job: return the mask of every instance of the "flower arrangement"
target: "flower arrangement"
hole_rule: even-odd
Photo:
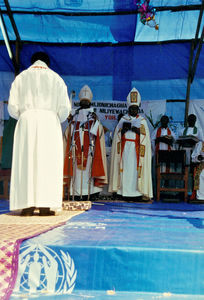
[[[156,11],[155,8],[149,5],[150,0],[134,0],[134,3],[137,7],[138,11],[140,15],[140,21],[145,25],[147,25],[151,27],[155,28],[155,30],[157,30],[159,29],[159,25],[156,23],[155,18]]]

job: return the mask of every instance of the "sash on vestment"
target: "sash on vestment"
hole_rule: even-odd
[[[183,134],[183,136],[186,136],[187,134],[187,132],[189,128],[188,126],[184,129]],[[196,135],[197,133],[197,128],[195,125],[193,128],[193,134]]]
[[[80,126],[80,122],[77,122],[76,127],[74,134],[75,149],[71,149],[71,145],[70,143],[71,139],[68,137],[67,141],[65,157],[64,164],[64,184],[68,184],[68,178],[73,177],[73,163],[72,150],[74,150],[76,159],[77,167],[78,169],[82,170],[82,171],[86,169],[88,159],[90,142],[88,129],[90,129],[94,121],[90,121],[89,124],[85,124],[84,131],[84,137],[83,152],[84,150],[83,159],[83,165],[82,162],[82,148],[79,131]],[[103,160],[102,155],[103,155],[100,142],[99,129],[94,141],[93,159],[91,173],[91,177],[94,178],[94,185],[100,187],[107,183],[105,179],[105,172]],[[74,124],[74,122],[71,123]]]
[[[160,126],[157,131],[156,138],[161,137],[161,132],[162,128]],[[169,128],[167,126],[167,135],[169,135],[170,137],[171,133],[171,132]],[[156,146],[155,150],[156,152],[157,153],[159,149],[159,143],[157,143]],[[169,144],[168,146],[168,150],[171,150],[171,146]]]

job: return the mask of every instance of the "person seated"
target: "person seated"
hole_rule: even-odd
[[[192,194],[190,200],[199,200],[204,201],[204,141],[199,141],[196,145],[193,151],[192,156],[192,160],[195,164],[196,163],[194,175],[194,189]]]
[[[105,144],[104,129],[97,116],[91,107],[91,102],[93,95],[91,90],[86,84],[81,90],[79,94],[80,105],[78,109],[74,110],[68,119],[69,123],[64,135],[64,148],[65,152],[64,161],[64,188],[67,188],[68,192],[68,199],[70,194],[77,199],[82,200],[89,200],[92,194],[92,197],[100,192],[105,184],[107,184],[107,172],[106,153]]]
[[[152,196],[151,158],[151,144],[148,126],[146,120],[139,113],[139,106],[141,102],[141,97],[139,92],[134,87],[128,95],[127,98],[128,113],[121,117],[116,127],[114,134],[111,153],[111,164],[110,169],[109,190],[110,193],[116,193],[126,198],[126,200],[138,200],[143,197],[143,200],[149,201]]]

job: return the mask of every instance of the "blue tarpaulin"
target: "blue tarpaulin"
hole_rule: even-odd
[[[204,299],[203,281],[204,249],[203,237],[204,223],[204,210],[203,205],[197,205],[182,203],[159,203],[147,204],[137,203],[97,202],[92,205],[92,209],[69,220],[66,224],[33,238],[23,242],[20,248],[19,267],[17,284],[10,299],[25,297],[28,299],[46,299],[49,295],[49,299],[86,299],[90,298],[99,299],[142,299],[146,300],[155,299],[170,299],[174,300],[187,299],[193,300]],[[47,277],[45,260],[48,262],[47,267],[51,267],[53,261],[59,267],[55,277]],[[0,213],[5,213],[9,212],[8,201],[1,200]],[[53,293],[47,293],[48,278],[56,278],[52,281],[53,287]],[[67,295],[62,292],[74,282],[71,294]],[[35,260],[38,267],[31,276],[30,267]],[[37,287],[36,291],[31,290],[31,281]],[[40,279],[38,282],[36,271],[40,268]],[[33,257],[38,253],[38,261]],[[68,273],[67,264],[71,267]]]
[[[204,75],[204,49],[199,44],[204,24],[204,18],[199,19],[203,4],[202,0],[153,0],[149,3],[156,9],[155,21],[159,26],[159,30],[142,24],[134,0],[65,0],[61,1],[51,0],[41,1],[23,0],[9,0],[10,9],[19,35],[20,57],[20,71],[29,67],[32,54],[37,51],[44,51],[49,54],[51,61],[51,68],[62,76],[68,87],[69,95],[74,91],[76,95],[75,100],[77,100],[80,89],[86,84],[92,89],[94,101],[125,101],[128,94],[134,86],[139,90],[142,100],[184,100],[175,107],[175,102],[168,102],[166,114],[173,117],[174,122],[183,122],[185,114],[185,103],[189,73],[189,66],[191,54],[192,42],[194,42],[193,63],[195,61],[197,50],[201,50],[197,56],[198,60],[195,70],[195,76],[190,88],[189,100],[203,99]],[[8,55],[1,30],[0,31],[0,101],[7,101],[11,84],[15,77],[13,64]],[[16,33],[12,24],[8,9],[4,0],[0,0],[1,15],[5,24],[13,52],[16,53]],[[5,106],[5,120],[9,117]],[[196,33],[199,40],[195,41]],[[197,33],[197,30],[200,21],[200,27]]]
[[[150,1],[150,5],[158,8],[155,19],[159,26],[159,31],[141,23],[139,14],[136,13],[136,6],[133,0],[108,0],[100,1],[96,0],[36,1],[26,0],[22,1],[10,0],[9,2],[21,41],[20,65],[22,70],[29,66],[31,56],[35,51],[44,50],[51,56],[51,67],[64,78],[70,90],[74,89],[77,94],[83,84],[88,84],[93,90],[95,100],[125,100],[130,89],[134,86],[139,88],[143,100],[162,99],[185,99],[187,84],[191,43],[195,36],[202,0],[191,0],[158,0]],[[8,96],[10,85],[13,80],[13,67],[3,43],[0,47],[0,76],[1,80],[0,89],[2,94],[1,98],[5,101]],[[203,99],[202,91],[204,82],[204,50],[201,51],[190,95],[191,99]],[[10,41],[15,41],[16,37],[7,13],[5,3],[1,0],[0,5]],[[201,34],[204,22],[202,18],[198,38]],[[0,40],[4,40],[0,31]]]
[[[176,43],[148,45],[120,46],[100,46],[50,45],[31,45],[24,45],[21,51],[21,69],[27,68],[30,64],[30,55],[36,51],[45,51],[49,53],[51,60],[51,68],[63,76],[66,82],[70,91],[74,89],[77,94],[84,84],[90,85],[94,95],[94,99],[101,100],[120,100],[125,101],[130,89],[135,85],[140,92],[143,100],[178,99],[185,99],[188,74],[188,67],[190,48],[190,42],[178,44]],[[0,67],[2,71],[0,75],[2,78],[0,85],[2,93],[2,97],[8,97],[10,85],[14,77],[13,72],[13,67],[6,51],[5,46],[0,45]],[[204,50],[202,50],[197,68],[197,74],[192,86],[192,99],[203,99],[204,67]]]
[[[66,270],[66,263],[70,265],[69,274],[71,279],[75,275],[75,285],[72,297],[81,295],[93,297],[98,295],[102,300],[105,291],[115,291],[115,297],[122,296],[122,292],[126,292],[125,297],[129,294],[134,293],[135,299],[156,299],[166,295],[172,299],[180,299],[172,296],[176,294],[185,295],[191,295],[191,299],[197,299],[204,294],[203,278],[204,274],[204,245],[203,241],[204,217],[204,211],[202,205],[190,205],[185,203],[171,204],[159,203],[147,204],[125,203],[95,203],[91,210],[73,218],[64,225],[46,233],[23,242],[20,251],[20,266],[27,261],[26,268],[19,267],[19,280],[18,293],[14,293],[15,296],[20,295],[28,296],[31,284],[31,275],[30,266],[33,262],[33,255],[38,252],[38,263],[41,267],[41,279],[35,292],[30,291],[30,296],[42,296],[46,291],[47,282],[52,279],[46,275],[45,263],[46,259],[51,271],[52,263],[58,264],[58,272],[53,282],[53,293],[60,294],[67,280]],[[149,298],[144,294],[149,292]]]

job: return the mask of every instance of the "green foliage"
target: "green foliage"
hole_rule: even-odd
[[[154,129],[158,127],[159,126],[160,120],[162,116],[162,114],[158,115],[157,120],[154,122],[151,110],[150,109],[150,114],[149,115],[145,114],[146,118],[147,118]]]

